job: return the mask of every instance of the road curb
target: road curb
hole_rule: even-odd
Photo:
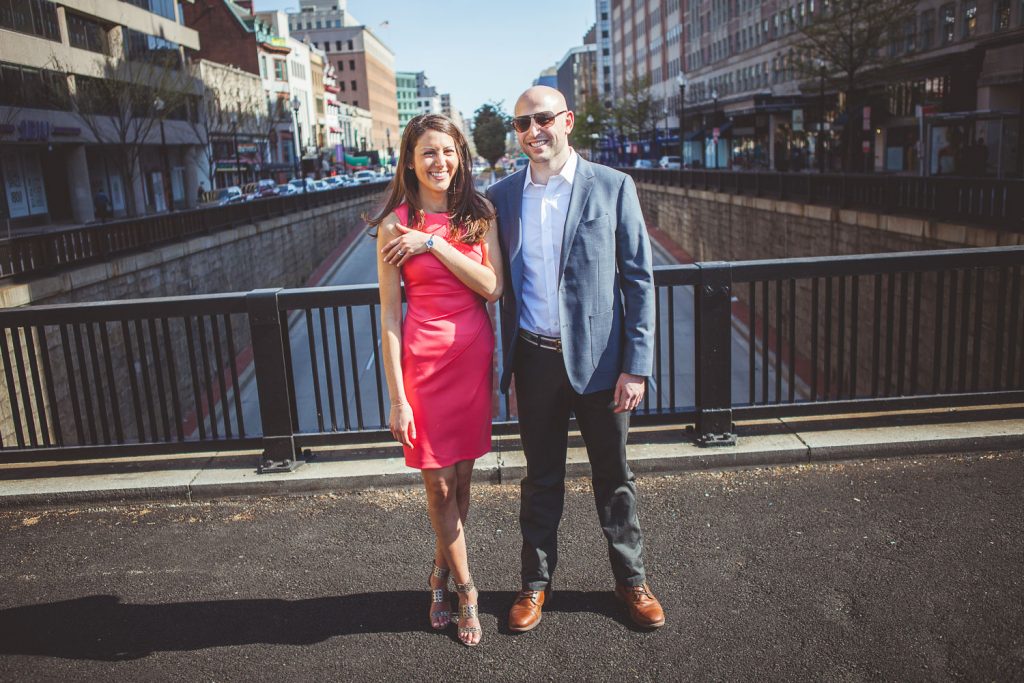
[[[52,506],[132,504],[154,502],[185,504],[254,496],[305,495],[337,491],[347,491],[421,485],[420,472],[413,470],[366,472],[385,461],[381,459],[322,462],[319,458],[293,473],[256,475],[250,470],[199,470],[189,485],[149,486],[129,486],[0,495],[0,509],[13,509]],[[845,460],[932,456],[1024,449],[1024,434],[993,434],[993,435],[886,442],[741,450],[730,448],[711,448],[693,454],[694,446],[686,442],[656,445],[653,453],[640,452],[629,460],[631,467],[637,475],[649,475],[821,463]],[[526,474],[521,452],[516,448],[495,451],[493,459],[475,470],[474,478],[477,482],[498,483],[516,483]],[[590,468],[582,448],[571,448],[566,470],[569,478],[586,478],[590,476]],[[200,474],[223,477],[224,481],[195,483]],[[330,469],[336,471],[350,466],[356,473],[322,474]]]

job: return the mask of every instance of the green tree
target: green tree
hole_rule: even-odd
[[[484,103],[475,111],[472,135],[478,154],[486,160],[492,169],[498,160],[506,154],[506,137],[509,127],[510,117],[503,111],[501,102]]]
[[[917,0],[833,0],[828,4],[822,3],[809,22],[800,28],[800,37],[795,44],[794,65],[804,77],[817,79],[823,77],[845,91],[847,121],[844,131],[846,139],[847,169],[852,169],[855,155],[859,154],[859,144],[864,100],[861,93],[868,81],[898,61],[897,56],[903,52],[899,43],[907,35],[914,35]]]
[[[598,141],[606,132],[611,122],[611,117],[609,112],[604,106],[601,101],[595,98],[587,98],[579,109],[574,112],[575,116],[574,128],[569,137],[571,145],[577,149],[589,149],[592,153]]]

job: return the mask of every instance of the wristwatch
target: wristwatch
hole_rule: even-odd
[[[426,250],[429,252],[432,249],[434,245],[434,237],[435,236],[431,235],[425,243]]]

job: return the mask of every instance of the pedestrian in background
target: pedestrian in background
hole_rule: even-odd
[[[421,470],[427,496],[428,512],[436,536],[434,564],[430,579],[432,628],[443,629],[450,623],[450,599],[446,585],[450,574],[459,600],[458,637],[465,645],[476,646],[482,636],[477,608],[478,593],[471,580],[464,531],[469,506],[471,478],[475,460],[491,450],[492,361],[495,341],[485,302],[495,302],[502,294],[503,277],[493,206],[473,188],[471,152],[463,135],[447,117],[431,114],[414,117],[406,126],[399,151],[402,167],[391,182],[384,208],[368,222],[377,229],[378,273],[380,283],[382,355],[391,403],[389,423],[393,436],[402,444],[407,465]],[[407,310],[403,321],[401,283],[405,284]]]
[[[521,484],[521,588],[509,613],[508,625],[511,631],[528,631],[538,624],[549,596],[558,557],[557,534],[564,503],[567,440],[570,413],[574,413],[587,448],[598,515],[607,542],[617,597],[627,605],[630,618],[641,627],[656,628],[666,623],[662,608],[646,583],[634,477],[625,457],[630,412],[639,405],[645,390],[645,378],[653,372],[654,295],[651,248],[633,180],[621,172],[584,160],[567,144],[575,119],[560,91],[537,85],[520,95],[512,122],[520,145],[529,159],[528,166],[491,187],[487,194],[497,209],[499,232],[508,275],[502,312],[503,369],[500,388],[507,393],[514,375],[522,441],[528,471]]]

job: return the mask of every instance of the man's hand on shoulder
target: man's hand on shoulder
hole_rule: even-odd
[[[635,410],[639,405],[643,398],[645,391],[645,378],[641,376],[627,373],[621,373],[618,379],[615,387],[614,396],[615,413],[620,413]]]

